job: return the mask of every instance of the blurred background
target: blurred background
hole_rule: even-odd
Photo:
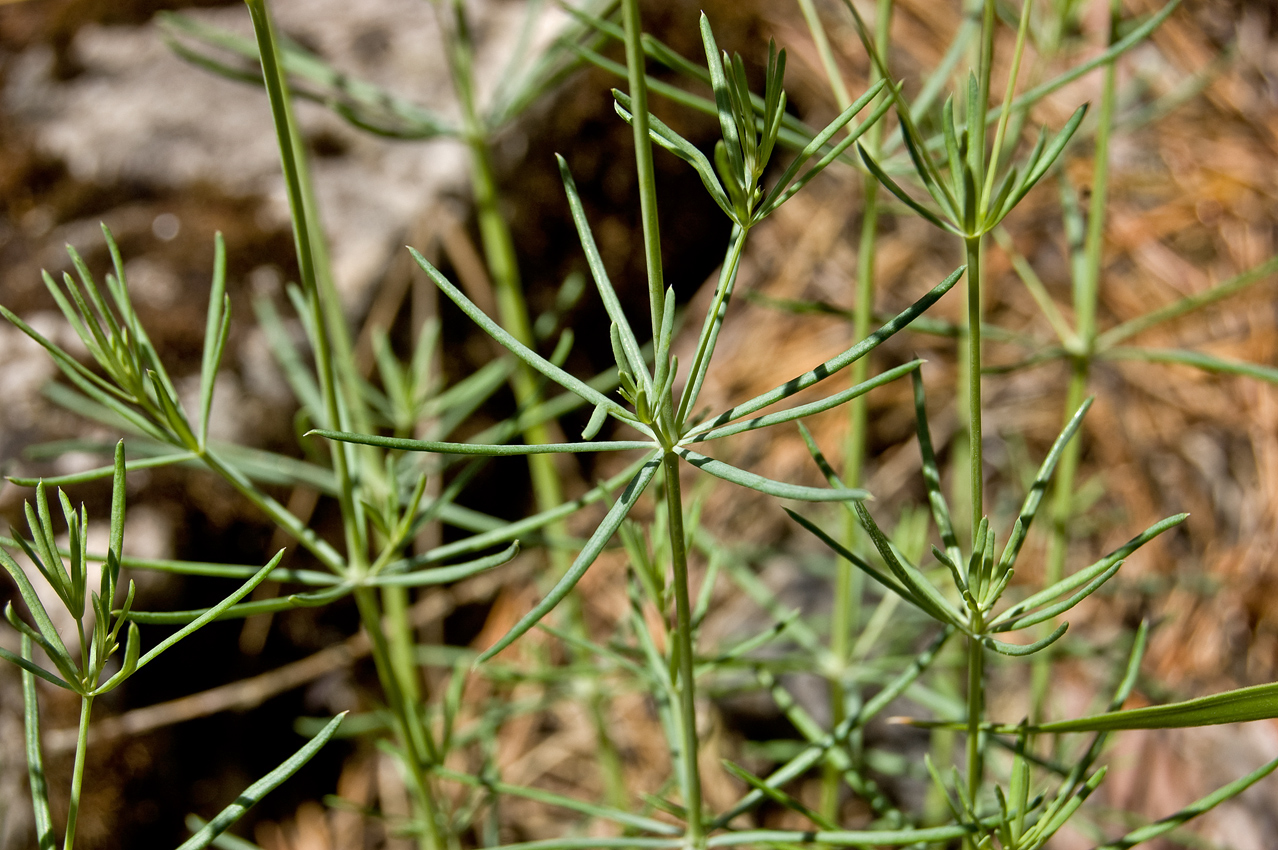
[[[108,266],[99,221],[119,240],[136,306],[174,376],[197,374],[216,230],[226,236],[234,326],[213,412],[215,436],[297,455],[292,396],[251,316],[254,296],[278,301],[297,268],[265,94],[183,63],[165,43],[152,16],[179,8],[201,22],[249,33],[242,2],[135,0],[0,0],[0,302],[67,347],[76,344],[39,277],[70,268],[64,245],[74,245],[98,273]],[[1071,618],[1078,647],[1104,646],[1146,616],[1156,625],[1139,692],[1147,701],[1188,696],[1278,678],[1278,387],[1254,378],[1209,374],[1176,365],[1116,363],[1096,367],[1078,486],[1090,506],[1074,529],[1068,562],[1083,565],[1169,513],[1191,511],[1188,523],[1135,555],[1106,591]],[[1263,0],[1188,1],[1145,43],[1120,60],[1119,128],[1113,143],[1100,322],[1103,329],[1257,266],[1274,256],[1278,200],[1278,9]],[[188,810],[208,816],[298,746],[293,720],[361,707],[372,667],[339,651],[358,624],[352,606],[212,626],[99,704],[80,834],[85,848],[175,846]],[[451,141],[388,141],[360,132],[315,103],[299,105],[342,299],[368,358],[372,326],[408,337],[428,314],[444,319],[443,374],[464,375],[493,356],[484,338],[439,304],[401,246],[415,245],[457,276],[478,261],[463,148]],[[539,100],[496,140],[495,158],[533,314],[552,311],[565,276],[585,269],[553,160],[556,151],[570,161],[608,267],[628,308],[647,309],[629,128],[613,114],[610,75],[588,68]],[[718,373],[704,400],[717,406],[771,387],[848,345],[860,226],[861,174],[833,167],[760,229],[746,257],[737,305],[723,332]],[[420,0],[276,0],[271,5],[282,32],[332,64],[446,114],[453,110],[434,5]],[[126,551],[146,557],[257,564],[283,544],[264,517],[209,474],[173,468],[130,474]],[[1125,735],[1103,803],[1159,817],[1278,755],[1278,723]],[[321,807],[328,793],[394,808],[396,778],[371,744],[339,740],[246,818],[243,831],[268,850],[396,846],[356,814]],[[722,47],[740,52],[758,79],[770,36],[789,51],[790,110],[816,127],[837,113],[798,5],[775,0],[668,1],[645,6],[644,26],[685,56],[698,60],[697,12],[704,6]],[[43,351],[6,324],[0,327],[0,460],[7,474],[61,475],[98,465],[95,456],[39,448],[52,441],[110,439],[43,392],[57,371]],[[990,501],[1010,505],[1060,427],[1069,366],[1060,360],[986,379]],[[777,594],[820,615],[823,591],[805,564],[823,557],[774,503],[709,492],[702,520],[724,538],[756,547],[755,567]],[[670,156],[657,156],[668,280],[684,304],[706,299],[729,227],[692,172]],[[1278,304],[1269,281],[1194,318],[1157,328],[1144,341],[1276,366]],[[1068,312],[1069,263],[1060,223],[1058,178],[1086,196],[1091,179],[1088,138],[1080,136],[1067,151],[1061,177],[1044,181],[1007,221],[1014,246]],[[432,626],[436,640],[459,646],[490,644],[533,599],[535,553],[445,599]],[[878,310],[894,314],[959,264],[962,257],[917,218],[886,216],[875,265]],[[887,513],[922,499],[909,390],[902,384],[872,394],[867,486]],[[566,714],[504,731],[503,751],[518,781],[589,790],[591,743]],[[15,670],[0,667],[0,850],[33,847],[21,741],[21,693]],[[962,17],[957,3],[898,0],[889,59],[909,86],[938,62]],[[1203,819],[1201,846],[1272,848],[1278,829],[1278,789],[1271,780]],[[521,0],[469,2],[481,89],[493,86],[525,13]],[[1049,329],[1002,248],[987,255],[990,321],[1050,340]],[[765,475],[817,484],[821,478],[795,432],[736,443],[733,458]],[[912,334],[876,352],[875,371],[921,354],[932,401],[954,396],[954,340]],[[520,517],[532,504],[524,464],[492,463],[460,501],[502,517]],[[590,291],[557,320],[577,330],[570,369],[591,375],[612,365],[602,308]],[[771,704],[726,698],[712,706],[718,736],[738,743],[793,734]],[[53,788],[65,787],[78,705],[51,690],[41,694]],[[610,552],[579,586],[589,618],[606,626],[624,605],[624,559]],[[1081,711],[1109,668],[1082,649],[1059,662],[1052,699]],[[645,732],[654,722],[641,704],[617,707],[618,735],[637,779],[663,768]],[[139,574],[139,607],[194,608],[212,592],[203,580]],[[819,2],[849,86],[863,89],[870,69],[845,11]],[[1033,121],[1058,128],[1080,102],[1098,100],[1099,74],[1090,74],[1042,101]],[[1102,49],[1108,4],[1088,3],[1070,43],[1074,63]],[[718,136],[713,121],[657,97],[653,110],[703,148]],[[556,813],[516,803],[504,813],[527,839],[557,835]],[[725,635],[757,613],[745,599],[725,598],[706,629]],[[279,495],[323,527],[328,506],[301,487]],[[1014,721],[1020,672],[1009,671],[990,713]],[[610,469],[571,461],[560,471],[578,492]],[[816,420],[817,440],[837,455],[847,416]],[[0,512],[16,525],[30,491],[5,483]],[[105,519],[110,488],[85,484],[72,494]],[[474,431],[508,414],[513,401],[501,393],[475,418]],[[939,447],[960,427],[948,406],[931,423]],[[548,4],[535,37],[550,39],[565,17]],[[1020,354],[994,343],[990,363],[1013,366]],[[1128,0],[1125,14],[1148,14],[1161,2]],[[958,321],[960,302],[951,295],[936,315]],[[564,432],[580,431],[585,415],[564,419]],[[800,301],[822,308],[800,312],[777,305]]]

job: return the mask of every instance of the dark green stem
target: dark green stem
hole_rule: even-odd
[[[673,581],[676,605],[676,626],[672,648],[678,658],[678,683],[680,730],[682,736],[679,768],[683,775],[683,786],[688,798],[685,802],[687,813],[687,838],[689,846],[696,848],[704,846],[705,831],[703,823],[700,777],[697,758],[699,748],[696,724],[694,664],[694,651],[692,635],[692,610],[690,600],[685,532],[683,522],[678,456],[669,450],[663,456],[673,569]]]

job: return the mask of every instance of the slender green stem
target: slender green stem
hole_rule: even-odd
[[[985,701],[984,694],[984,645],[975,637],[970,637],[968,641],[967,742],[968,795],[975,805],[982,784],[984,771],[984,734],[981,730],[984,714]],[[974,626],[984,625],[975,622]]]
[[[421,838],[421,846],[430,850],[443,850],[447,845],[441,826],[438,808],[430,783],[429,767],[437,761],[437,754],[429,732],[420,721],[415,703],[408,700],[396,672],[389,644],[382,628],[381,613],[377,601],[377,591],[369,587],[357,587],[354,593],[362,624],[370,639],[371,652],[379,679],[394,719],[394,725],[401,740],[405,766],[409,772],[411,788],[425,828]]]
[[[981,235],[965,238],[967,303],[966,341],[967,345],[967,390],[970,479],[971,541],[975,542],[978,528],[983,514],[983,488],[981,372],[981,320],[982,316],[981,295],[981,258],[983,247]]]
[[[82,696],[77,740],[71,784],[67,820],[63,850],[73,850],[81,796],[85,761],[86,757],[91,709],[94,698],[90,696]]]
[[[1094,156],[1095,165],[1082,260],[1074,265],[1074,301],[1077,337],[1081,349],[1072,359],[1064,416],[1067,423],[1085,398],[1097,337],[1096,314],[1101,273],[1108,192],[1109,152],[1116,96],[1116,69],[1113,61],[1105,69]],[[1063,579],[1068,543],[1068,524],[1073,512],[1073,496],[1082,445],[1081,437],[1073,440],[1066,446],[1057,467],[1051,509],[1051,533],[1046,564],[1045,587]],[[1049,647],[1034,656],[1031,685],[1031,722],[1039,722],[1044,718],[1053,648]],[[1118,0],[1111,0],[1109,38],[1111,46],[1116,40],[1121,8]],[[1046,633],[1057,626],[1053,619],[1042,626]]]
[[[694,651],[692,635],[692,612],[688,582],[686,539],[683,523],[681,492],[679,478],[679,456],[668,450],[663,456],[669,522],[668,527],[673,563],[673,581],[676,606],[676,623],[672,651],[678,655],[678,679],[677,684],[681,736],[680,765],[688,798],[685,802],[687,813],[687,840],[692,848],[704,847],[705,832],[702,818],[701,783],[697,758],[699,746],[696,725],[694,663]]]
[[[649,132],[649,117],[645,71],[646,61],[641,39],[642,33],[638,0],[622,0],[622,13],[625,30],[625,45],[633,119],[632,126],[635,145],[646,263],[648,278],[650,311],[654,339],[658,338],[664,307],[664,284],[655,183],[655,176]]]
[[[874,272],[879,214],[878,198],[879,182],[867,174],[864,181],[863,218],[857,257],[857,283],[853,336],[858,342],[870,334],[874,304]],[[831,624],[831,651],[842,672],[851,660],[853,632],[858,628],[864,583],[863,573],[845,559],[840,559],[837,568]],[[857,396],[849,404],[849,431],[845,447],[844,480],[847,487],[854,488],[861,486],[867,452],[868,406],[865,396]],[[819,48],[840,109],[846,109],[851,101],[834,64],[823,29],[811,23],[816,19],[809,0],[800,1]],[[820,812],[830,819],[837,818],[841,778],[839,771],[827,762],[822,779]],[[875,43],[880,55],[887,54],[894,0],[878,0],[875,23]],[[831,725],[836,726],[846,718],[848,696],[840,674],[829,678]],[[845,512],[844,544],[854,552],[861,532],[852,512]],[[882,122],[876,122],[866,133],[865,146],[873,156],[878,156],[882,137]],[[869,358],[861,358],[852,364],[850,375],[852,385],[863,383],[869,375]],[[881,77],[878,66],[873,64],[871,85]]]
[[[311,312],[311,323],[315,333],[314,341],[316,365],[324,407],[325,418],[331,427],[342,429],[341,406],[338,401],[338,382],[322,298],[319,278],[323,265],[320,248],[315,238],[318,232],[305,169],[305,158],[278,49],[278,40],[264,0],[249,0],[248,4],[257,34],[263,71],[280,145],[282,164],[286,180],[300,272]],[[367,561],[361,508],[357,505],[348,463],[348,448],[335,442],[330,445],[348,550],[347,556],[356,570]]]
[[[452,26],[443,26],[454,89],[461,109],[464,134],[470,157],[472,191],[485,261],[495,292],[500,323],[518,342],[530,348],[536,347],[512,234],[501,209],[499,193],[489,145],[489,130],[479,112],[475,96],[470,38],[460,4],[454,3]],[[553,457],[531,454],[527,462],[538,511],[551,510],[563,502],[562,489]],[[521,360],[511,374],[511,387],[520,410],[530,409],[537,402],[539,379],[531,368]],[[536,445],[552,442],[547,427],[540,423],[527,425],[522,431],[525,442]],[[557,576],[566,571],[568,564],[561,551],[552,549],[551,556]]]

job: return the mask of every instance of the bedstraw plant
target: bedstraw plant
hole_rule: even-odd
[[[265,87],[281,153],[301,281],[287,290],[308,344],[298,347],[269,303],[258,314],[299,403],[302,438],[327,444],[327,465],[219,443],[208,435],[214,388],[231,329],[224,252],[218,238],[196,407],[188,412],[132,306],[122,256],[104,227],[113,266],[104,291],[73,249],[74,275],[44,281],[94,363],[86,365],[6,309],[4,316],[47,349],[68,380],[53,395],[126,435],[107,447],[114,460],[98,470],[39,482],[26,510],[29,534],[0,539],[51,587],[78,631],[67,642],[19,562],[0,550],[27,612],[5,609],[22,651],[0,653],[22,670],[29,770],[39,847],[56,847],[41,749],[36,678],[76,693],[82,707],[62,848],[73,848],[93,702],[209,621],[353,600],[371,645],[383,703],[363,725],[398,762],[413,803],[411,817],[387,825],[424,847],[669,848],[925,845],[1037,850],[1073,818],[1104,779],[1103,748],[1111,731],[1238,722],[1277,716],[1278,685],[1263,685],[1167,705],[1127,710],[1147,641],[1148,625],[1139,628],[1104,712],[1060,721],[1047,717],[1049,650],[1068,633],[1061,617],[1106,585],[1134,551],[1186,518],[1168,516],[1088,566],[1066,573],[1066,540],[1092,361],[1100,357],[1166,360],[1274,380],[1274,370],[1188,352],[1124,348],[1118,344],[1147,328],[1238,292],[1272,272],[1273,263],[1102,334],[1096,322],[1110,137],[1115,125],[1116,60],[1172,14],[1175,2],[1129,29],[1112,1],[1108,50],[1062,75],[1017,93],[1027,47],[1051,57],[1079,4],[1000,8],[991,0],[973,0],[945,58],[911,99],[888,63],[893,0],[878,0],[872,28],[849,0],[842,4],[873,68],[865,92],[851,96],[816,4],[798,0],[839,111],[824,128],[810,128],[786,109],[786,51],[768,44],[761,94],[751,91],[746,61],[720,50],[706,15],[699,20],[704,66],[643,33],[638,0],[568,9],[573,23],[546,52],[531,59],[522,47],[493,103],[481,107],[474,92],[474,49],[461,2],[438,2],[461,123],[336,71],[276,33],[265,0],[247,0],[255,37],[250,41],[174,16],[164,22],[178,52],[200,65]],[[419,250],[408,250],[428,279],[509,355],[448,384],[437,374],[438,326],[426,325],[403,361],[383,333],[376,348],[379,385],[361,373],[332,278],[290,90],[325,103],[357,127],[401,139],[453,136],[468,146],[479,229],[498,316],[487,315]],[[582,380],[563,368],[573,337],[565,332],[547,357],[524,300],[515,247],[501,212],[489,146],[494,132],[584,62],[625,79],[612,104],[633,132],[649,309],[644,321],[623,311],[565,158],[557,160],[566,198],[607,323],[616,369]],[[754,229],[830,166],[855,168],[865,177],[851,346],[773,389],[715,413],[700,406]],[[318,570],[283,567],[281,552],[263,567],[136,560],[123,555],[125,471],[181,464],[217,474],[299,543]],[[469,675],[557,684],[590,706],[608,791],[603,803],[504,782],[488,745],[508,718],[546,705],[462,704]],[[704,527],[684,481],[696,473],[812,508],[787,513],[838,557],[828,634],[771,596],[744,552]],[[547,547],[551,589],[510,631],[476,656],[462,655],[442,688],[424,688],[409,590],[454,582],[509,563],[524,543]],[[1069,357],[1064,423],[1006,532],[986,513],[982,376]],[[653,146],[689,165],[732,228],[688,363],[672,354],[680,327],[694,327],[665,281]],[[767,693],[803,738],[764,776],[724,762],[746,793],[720,812],[704,800],[699,719],[707,692],[741,685]],[[933,546],[921,512],[905,512],[891,533],[866,503],[867,392],[909,377]],[[859,738],[867,724],[903,696],[932,707],[934,718],[906,722],[966,740],[961,759],[937,745],[923,767],[947,813],[908,811],[878,786]],[[875,322],[874,251],[881,217],[914,214],[952,236],[965,262],[941,281],[918,282],[909,308]],[[923,331],[955,337],[962,380],[954,403],[966,422],[948,496],[932,435],[920,358],[874,373],[868,356],[895,335]],[[1067,323],[1001,225],[1023,199],[1051,178],[1059,182],[1074,261],[1074,325]],[[674,768],[672,780],[637,806],[604,722],[608,700],[623,687],[650,692]],[[793,423],[829,487],[775,481],[704,453],[713,441]],[[1059,338],[1057,346],[985,324],[983,257],[991,233],[1004,247]],[[628,557],[629,613],[606,640],[596,640],[573,605],[562,629],[549,620],[615,537]],[[538,513],[511,523],[455,504],[488,457],[527,456]],[[215,606],[191,611],[135,611],[133,582],[122,594],[121,569],[155,569],[242,581]],[[530,798],[611,825],[611,831],[503,845],[498,806],[508,797]],[[1031,105],[1092,69],[1104,73],[1099,117],[1089,126],[1086,106],[1018,154]],[[991,653],[1033,663],[1032,715],[1019,723],[995,723],[985,715]],[[699,630],[723,581],[755,600],[773,621],[728,647],[705,647]],[[336,732],[341,716],[180,846],[247,846],[220,836],[254,802],[302,766]],[[105,554],[87,551],[87,514],[59,489],[60,524],[50,511],[49,488],[112,479],[110,541]],[[626,470],[568,502],[551,454],[623,452]],[[338,503],[343,541],[331,543],[267,492],[279,483],[311,486]],[[720,137],[707,154],[653,114],[650,92],[715,116]],[[1161,835],[1240,792],[1278,767],[1276,760],[1173,815],[1104,846],[1124,848]],[[1052,486],[1047,580],[1029,594],[1013,576]],[[1085,214],[1058,165],[1077,134],[1093,135],[1097,179]],[[569,648],[569,664],[515,667],[498,656],[537,626]],[[840,471],[820,449],[802,420],[846,405],[850,426]],[[463,441],[453,433],[505,382],[516,398],[515,416]],[[829,685],[829,723],[824,725],[787,689],[784,672],[817,671]],[[1001,15],[1016,26],[1009,77],[996,104],[993,68]],[[981,339],[990,332],[1030,347],[1023,363],[990,368]],[[957,328],[926,315],[961,280],[967,309]],[[765,802],[804,818],[810,829],[766,829],[750,819]],[[570,540],[564,520],[595,502],[608,508],[585,542]],[[582,404],[593,411],[579,440],[553,440],[556,417]],[[421,529],[440,521],[468,532],[453,543],[414,550]],[[846,796],[863,799],[873,816],[851,829],[839,817]],[[821,798],[812,808],[792,784],[819,769]],[[144,654],[140,625],[181,627]],[[649,74],[650,61],[687,78],[691,91]],[[958,670],[962,700],[924,684],[954,675]],[[244,600],[268,578],[297,590]],[[641,501],[659,507],[647,529],[635,517]],[[1081,748],[1059,742],[1075,732],[1093,735]],[[98,592],[89,592],[90,564],[101,563]],[[834,532],[816,502],[840,511]],[[707,566],[696,594],[692,574],[699,557]],[[610,41],[624,46],[625,65],[609,57]],[[878,641],[893,651],[869,658]]]

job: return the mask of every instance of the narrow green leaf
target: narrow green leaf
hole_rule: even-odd
[[[921,455],[923,476],[933,517],[950,562],[949,567],[957,573],[957,565],[962,559],[950,512],[941,487],[940,475],[927,419],[925,394],[921,371],[916,371],[911,374],[916,420],[916,431]]]
[[[1043,462],[1024,500],[1017,522],[1000,558],[999,567],[1001,572],[1013,567],[1031,525],[1036,515],[1047,486],[1065,448],[1081,426],[1083,418],[1092,405],[1094,397],[1090,397],[1083,402],[1054,442]]]
[[[1154,538],[1185,520],[1189,514],[1182,513],[1160,521],[1093,564],[1016,604],[990,623],[991,628],[997,628],[1035,607],[1045,604],[1058,597],[1088,583],[1118,562],[1126,559],[1129,555]]]
[[[947,221],[942,220],[938,215],[915,200],[898,185],[881,167],[862,145],[857,144],[857,149],[866,167],[877,180],[895,196],[927,221],[938,227],[956,235],[963,235],[962,231]]]
[[[1068,623],[1061,623],[1053,632],[1044,638],[1031,644],[1023,645],[1006,643],[987,636],[981,638],[983,644],[989,648],[1001,654],[1014,657],[1025,657],[1041,651],[1057,641],[1064,635],[1068,627]]]
[[[687,442],[701,442],[729,436],[807,417],[841,405],[874,389],[896,380],[906,374],[916,373],[924,361],[917,359],[889,370],[867,381],[823,399],[785,410],[737,422],[731,425],[700,433],[690,438]]]
[[[1075,593],[1066,599],[1032,613],[1023,615],[1012,620],[1000,623],[994,631],[1003,632],[1022,629],[1051,619],[1071,609],[1097,590],[1118,572],[1124,562],[1118,561],[1099,574]]]
[[[200,378],[200,416],[199,444],[204,445],[207,440],[207,433],[214,383],[229,332],[229,298],[226,294],[226,261],[225,244],[222,235],[219,231],[215,236],[215,248],[213,274],[207,314]]]
[[[718,177],[714,166],[702,152],[655,116],[649,113],[649,137],[663,148],[681,159],[695,170],[710,196],[727,215],[735,220],[736,216],[732,203]],[[633,120],[632,101],[626,93],[613,88],[612,93],[615,99],[614,108],[618,115],[629,125]]]
[[[367,583],[371,585],[382,586],[421,587],[458,581],[507,563],[521,551],[519,541],[515,541],[501,552],[469,562],[407,573],[383,574],[370,578]]]
[[[598,805],[541,789],[494,781],[438,766],[434,772],[446,779],[474,787],[482,787],[495,794],[515,796],[581,813],[590,817],[599,818],[661,835],[678,835],[681,828],[668,823],[606,806]]]
[[[1173,13],[1180,4],[1181,0],[1171,0],[1156,13],[1102,53],[1085,62],[1072,67],[1066,72],[1023,93],[1012,102],[1012,111],[1023,110],[1095,69],[1104,66],[1134,47],[1139,45]],[[1000,110],[996,107],[988,111],[986,116],[987,122],[996,120]]]
[[[925,604],[912,592],[891,575],[883,572],[849,550],[814,523],[788,508],[784,508],[787,514],[824,543],[832,550],[868,575],[880,584],[921,609],[926,610]]]
[[[1020,185],[1007,195],[1003,207],[992,214],[985,227],[986,232],[996,226],[1028,193],[1046,173],[1060,155],[1076,131],[1087,111],[1089,105],[1085,104],[1078,108],[1063,128],[1053,137],[1032,169],[1027,169]]]
[[[600,523],[566,573],[544,599],[527,614],[504,636],[477,658],[476,664],[481,664],[503,650],[530,629],[545,616],[568,594],[594,561],[652,480],[661,464],[659,457],[653,457],[645,462],[626,487]]]
[[[744,166],[741,157],[741,133],[754,133],[753,121],[749,127],[738,127],[721,56],[727,56],[720,52],[712,32],[708,18],[703,11],[699,20],[700,30],[723,139],[734,174],[742,174]]]
[[[1202,352],[1179,349],[1155,349],[1135,347],[1115,347],[1102,352],[1100,356],[1108,360],[1118,360],[1172,363],[1191,366],[1213,373],[1231,374],[1254,378],[1278,385],[1278,368],[1220,357]]]
[[[329,741],[347,714],[342,712],[326,725],[322,731],[276,768],[243,791],[235,800],[194,835],[176,850],[201,850],[232,825],[250,808],[301,768]]]
[[[914,568],[900,559],[890,541],[861,502],[855,502],[853,507],[862,526],[870,536],[881,557],[900,583],[911,592],[912,600],[926,613],[939,622],[963,629],[964,625],[962,618],[927,579]]]
[[[141,669],[169,648],[208,623],[218,618],[221,613],[232,606],[253,591],[260,583],[266,579],[274,568],[278,565],[286,551],[282,549],[251,579],[217,605],[212,607],[202,615],[163,641],[144,655],[137,663],[137,669]]]
[[[691,437],[749,415],[787,398],[831,376],[867,354],[921,315],[955,285],[967,268],[962,266],[913,304],[870,335],[835,357],[769,391],[730,409],[708,421],[689,430],[686,436]]]
[[[549,362],[519,342],[476,307],[423,256],[410,246],[409,250],[416,262],[445,294],[489,335],[534,369],[592,404],[605,406],[611,414],[629,423],[641,431],[652,436],[647,426],[637,422],[631,414],[618,404],[578,379]]]
[[[48,795],[48,786],[44,766],[40,739],[38,699],[32,671],[22,664],[24,671],[22,679],[24,707],[24,736],[30,791],[38,850],[54,850],[55,844]],[[29,663],[33,651],[30,640],[24,636],[21,642],[21,660]],[[56,684],[66,688],[66,684],[53,679]]]
[[[824,148],[834,136],[877,96],[887,84],[885,80],[879,80],[815,136],[797,155],[778,179],[774,187],[761,204],[761,209],[769,213],[791,196],[778,200],[778,196],[790,185],[804,165]],[[866,121],[844,139],[833,149],[841,153],[881,117],[889,104],[886,103],[872,114],[878,116]],[[838,156],[832,152],[823,158],[824,165],[818,162],[804,179],[804,184]]]
[[[1172,704],[1109,712],[1088,717],[1051,722],[1029,727],[1031,732],[1056,733],[1150,729],[1183,728],[1264,720],[1278,717],[1278,683],[1269,683],[1224,692]]]
[[[7,552],[0,548],[0,564],[9,574],[18,588],[20,594],[43,639],[48,644],[44,648],[48,651],[52,646],[54,661],[65,674],[64,664],[73,669],[74,665],[68,652],[37,593],[24,572]]]
[[[717,341],[736,282],[747,232],[738,223],[732,229],[726,256],[721,268],[714,299],[705,316],[685,386],[680,398],[674,421],[681,427],[694,408],[710,364]]]
[[[74,691],[74,688],[65,681],[40,667],[28,658],[21,657],[0,646],[0,657],[16,665],[24,671],[24,675],[33,674],[59,687]],[[20,640],[30,642],[33,638],[22,632]]]
[[[612,285],[584,211],[576,185],[565,159],[556,153],[556,158],[573,220],[593,278],[607,314],[619,332],[623,347],[631,364],[641,364],[645,362],[634,333]],[[654,127],[665,126],[651,118]],[[640,370],[644,379],[648,378],[646,370]],[[651,381],[646,381],[645,385],[651,390]]]
[[[718,478],[779,498],[816,502],[861,500],[871,497],[867,490],[820,488],[791,484],[770,479],[741,469],[681,447],[676,447],[673,451],[692,465]]]
[[[581,453],[643,449],[652,449],[655,444],[645,441],[616,441],[559,443],[524,445],[458,443],[426,441],[316,429],[307,432],[307,436],[317,436],[344,442],[408,451],[433,452],[458,455],[503,456],[557,453]]]
[[[1175,813],[1146,826],[1136,829],[1119,839],[1099,846],[1095,850],[1123,850],[1156,838],[1211,810],[1223,802],[1236,796],[1278,768],[1278,759],[1274,759],[1247,775],[1226,785]]]
[[[1236,294],[1257,283],[1262,282],[1278,272],[1278,257],[1273,257],[1260,265],[1212,287],[1204,292],[1182,298],[1168,305],[1121,324],[1102,334],[1096,340],[1097,350],[1105,350],[1130,337],[1161,323],[1181,316]]]

